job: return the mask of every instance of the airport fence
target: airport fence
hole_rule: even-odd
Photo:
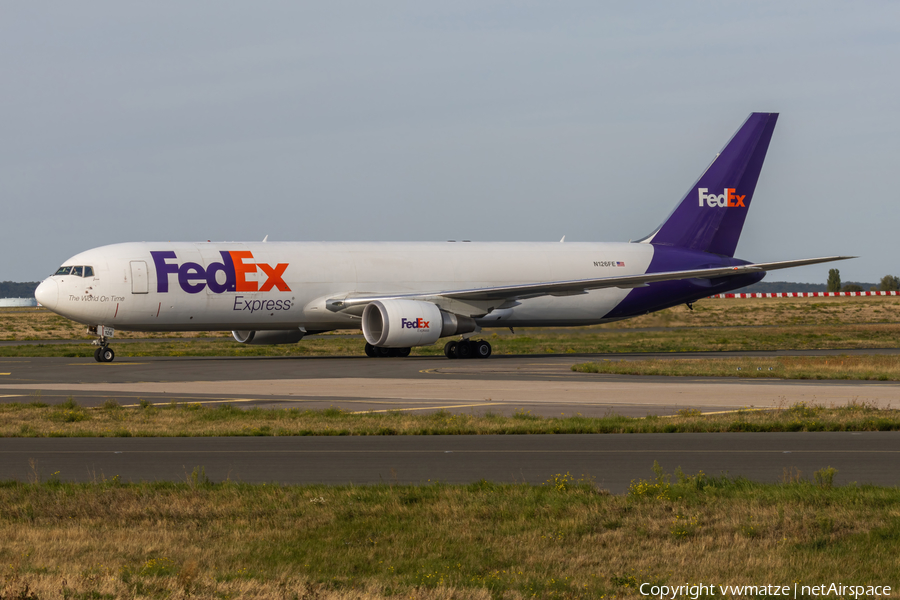
[[[873,296],[895,296],[900,295],[899,291],[862,291],[858,292],[794,292],[772,293],[734,293],[718,294],[710,296],[709,298],[765,298],[820,297],[850,297]]]

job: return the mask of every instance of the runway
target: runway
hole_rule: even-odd
[[[797,473],[811,480],[815,471],[830,466],[838,470],[834,483],[844,485],[852,482],[895,486],[899,484],[900,432],[863,433],[778,433],[486,436],[410,436],[230,438],[98,438],[0,439],[0,480],[37,481],[54,477],[64,481],[100,481],[119,475],[122,481],[188,481],[195,468],[201,468],[212,481],[295,484],[419,484],[431,482],[466,483],[484,480],[541,484],[558,474],[570,473],[575,479],[586,478],[612,493],[625,493],[633,478],[653,479],[652,464],[656,460],[670,474],[679,466],[690,475],[702,470],[709,475],[727,474],[764,482],[778,482]]]
[[[350,411],[410,411],[491,412],[509,415],[520,409],[544,416],[572,415],[601,416],[613,413],[629,416],[666,415],[687,408],[714,411],[784,406],[800,402],[841,405],[854,401],[883,406],[900,406],[900,386],[895,382],[800,381],[769,379],[723,379],[676,377],[645,377],[576,373],[569,367],[585,360],[724,356],[735,353],[699,353],[688,355],[659,354],[499,356],[486,360],[449,361],[441,357],[411,357],[403,359],[335,358],[122,358],[104,365],[87,358],[58,358],[0,359],[0,401],[60,403],[71,396],[85,406],[99,405],[111,398],[126,406],[142,399],[155,402],[233,403],[248,407],[317,408],[337,407]],[[746,353],[746,356],[776,356],[783,353]]]

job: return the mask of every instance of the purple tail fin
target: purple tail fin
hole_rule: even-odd
[[[778,113],[752,113],[657,231],[642,242],[658,245],[674,246],[733,257],[777,119]]]

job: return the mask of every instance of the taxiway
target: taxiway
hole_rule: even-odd
[[[585,360],[722,356],[726,353],[668,354],[499,356],[486,360],[449,361],[441,357],[411,357],[402,359],[336,358],[121,358],[113,363],[98,363],[88,358],[22,358],[0,359],[0,400],[26,402],[39,398],[42,402],[57,403],[72,397],[85,406],[99,405],[111,398],[126,406],[142,399],[153,402],[233,403],[249,407],[312,408],[338,407],[350,411],[409,411],[492,412],[510,415],[519,409],[546,416],[565,414],[600,416],[613,413],[629,416],[673,414],[682,408],[712,411],[787,406],[799,402],[841,405],[850,402],[866,402],[877,406],[900,405],[900,386],[895,382],[800,381],[769,379],[662,377],[587,374],[570,371],[572,365]],[[776,356],[780,353],[749,353],[745,356]]]

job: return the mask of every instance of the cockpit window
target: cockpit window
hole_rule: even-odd
[[[82,277],[94,277],[94,269],[90,266],[61,266],[53,275],[72,275]]]

